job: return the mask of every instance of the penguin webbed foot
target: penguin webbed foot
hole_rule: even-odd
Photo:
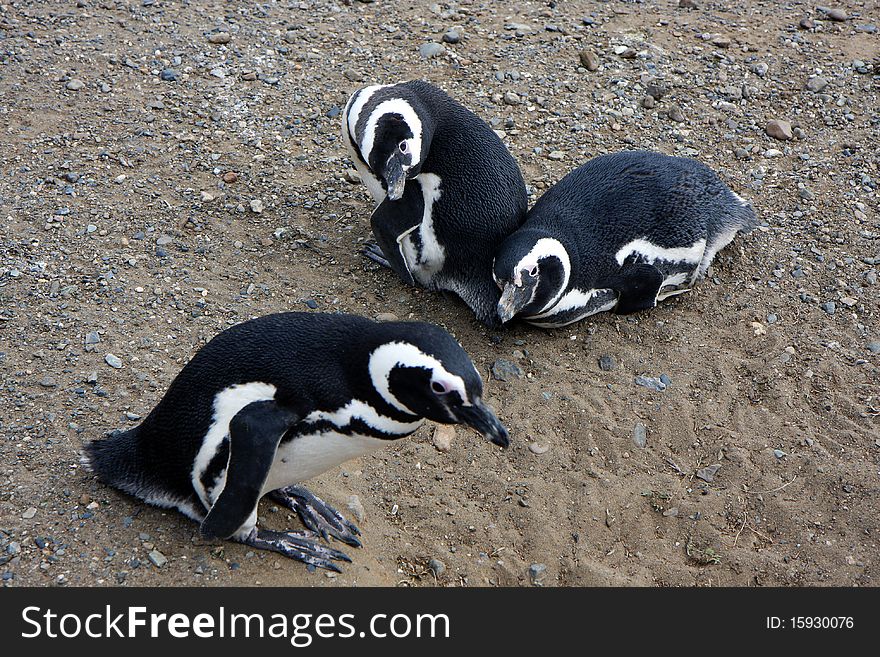
[[[339,561],[351,562],[350,558],[342,552],[321,544],[317,542],[317,534],[310,531],[296,532],[280,532],[272,530],[254,528],[248,536],[240,542],[254,548],[273,551],[316,568],[322,568],[336,572],[342,572],[340,568],[332,562]]]
[[[268,496],[273,500],[296,512],[300,519],[307,528],[327,541],[331,537],[353,547],[362,547],[359,538],[360,530],[332,507],[306,489],[300,486],[290,486],[270,492]]]
[[[391,264],[385,256],[381,248],[378,244],[371,242],[365,244],[362,254],[379,265],[386,268],[392,268]]]

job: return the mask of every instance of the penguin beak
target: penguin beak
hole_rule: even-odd
[[[509,447],[509,436],[508,431],[489,408],[480,401],[471,406],[458,408],[456,416],[459,421],[472,427],[493,443],[503,448]]]
[[[394,201],[398,200],[403,196],[406,180],[406,174],[400,161],[397,157],[392,156],[388,161],[385,168],[384,177],[387,187],[387,196],[389,200]]]
[[[507,283],[504,288],[497,307],[497,312],[501,322],[503,324],[509,321],[531,301],[533,285],[525,285],[518,287],[511,283]]]

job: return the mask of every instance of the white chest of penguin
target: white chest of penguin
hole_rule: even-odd
[[[422,216],[419,223],[409,230],[399,236],[397,240],[407,267],[414,279],[425,286],[430,286],[432,279],[442,269],[446,256],[445,248],[439,242],[434,221],[435,217],[435,206],[442,194],[442,179],[434,173],[422,173],[415,178],[421,189],[424,204]]]

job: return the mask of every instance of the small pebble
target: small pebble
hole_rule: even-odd
[[[445,564],[441,561],[435,558],[429,559],[428,567],[437,578],[444,573],[446,569]]]
[[[123,362],[118,357],[111,353],[107,353],[104,360],[111,368],[119,369],[123,367]]]
[[[399,317],[393,313],[380,313],[375,316],[375,320],[382,322],[392,322],[399,321]]]
[[[352,515],[358,523],[363,523],[365,516],[365,510],[358,495],[352,495],[348,497],[347,506]]]
[[[668,386],[658,378],[645,376],[641,375],[637,375],[634,379],[634,384],[657,391],[664,391]]]
[[[606,355],[600,357],[598,362],[601,370],[606,371],[611,371],[615,369],[616,365],[615,360],[610,356]]]
[[[599,59],[591,50],[582,50],[579,54],[579,58],[582,66],[591,72],[597,71],[599,66]]]
[[[227,32],[219,32],[211,34],[208,38],[208,41],[213,44],[228,44],[231,40],[231,35]]]
[[[442,452],[446,452],[449,451],[456,436],[456,430],[454,425],[447,425],[439,424],[435,426],[433,434],[433,443],[436,449]]]
[[[156,549],[154,549],[148,553],[148,558],[156,567],[160,568],[164,566],[168,561],[166,557],[162,553]]]
[[[69,90],[77,91],[82,89],[87,85],[81,80],[77,79],[73,79],[67,82],[65,86]]]
[[[428,42],[419,47],[419,54],[424,59],[428,59],[433,58],[442,54],[445,52],[445,48],[442,44],[434,42]]]
[[[490,370],[494,379],[507,382],[512,380],[515,378],[523,378],[523,371],[513,362],[503,359],[497,359],[491,366]]]
[[[528,573],[532,584],[536,586],[542,586],[542,579],[547,567],[542,563],[534,563],[530,565]]]
[[[645,425],[641,423],[637,423],[634,428],[632,438],[634,445],[640,448],[645,448],[647,441],[647,431]]]
[[[715,464],[700,469],[696,471],[696,476],[701,479],[707,482],[712,482],[716,473],[717,473],[721,466],[720,464]]]
[[[238,174],[232,171],[228,171],[223,176],[223,181],[228,184],[235,183],[238,179]]]
[[[789,140],[793,139],[792,126],[788,121],[774,119],[768,122],[765,131],[771,137],[780,140]]]
[[[820,308],[829,315],[833,315],[836,311],[836,304],[830,301],[820,304]]]
[[[537,455],[542,455],[550,450],[549,444],[545,443],[531,442],[528,447],[531,452]]]
[[[30,507],[22,513],[21,517],[24,519],[31,519],[35,517],[37,510],[35,507]]]

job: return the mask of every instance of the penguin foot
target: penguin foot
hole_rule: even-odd
[[[338,572],[342,572],[340,568],[334,564],[332,560],[350,562],[350,558],[342,552],[317,543],[317,534],[310,531],[298,532],[281,532],[270,530],[254,528],[248,536],[240,542],[252,547],[277,552],[285,556],[312,566]]]
[[[269,498],[296,512],[303,523],[307,528],[327,540],[331,537],[354,547],[360,547],[361,543],[356,536],[360,535],[359,529],[352,523],[346,519],[337,511],[306,489],[300,486],[289,486],[269,493]]]
[[[392,268],[390,263],[384,254],[381,248],[378,244],[370,242],[366,244],[362,253],[369,259],[372,260],[382,266],[388,268]]]

